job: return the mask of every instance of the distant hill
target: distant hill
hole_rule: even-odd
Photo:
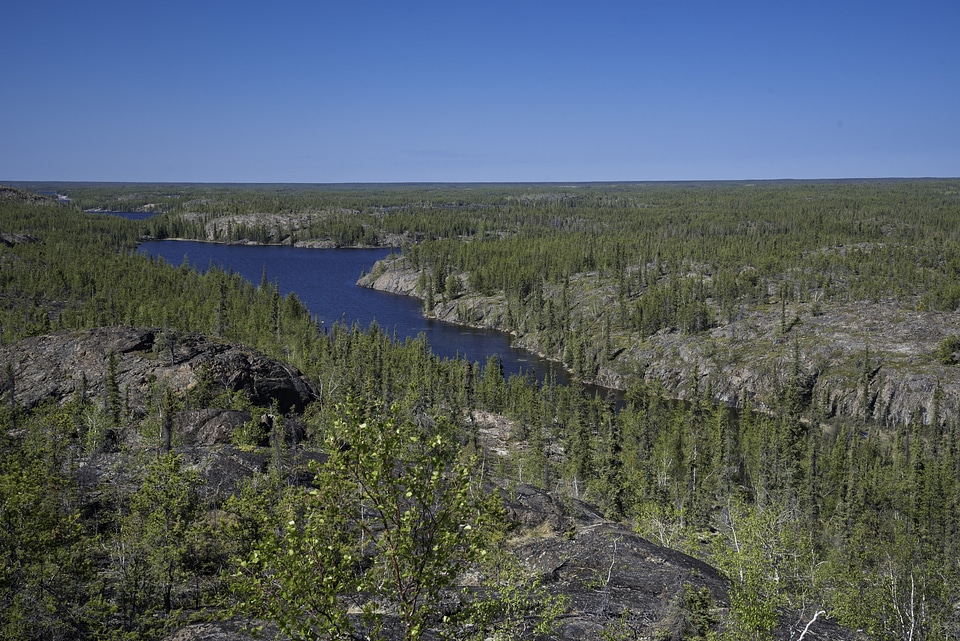
[[[19,189],[3,185],[0,185],[0,201],[31,202],[31,203],[42,202],[52,202],[57,199],[50,197]]]

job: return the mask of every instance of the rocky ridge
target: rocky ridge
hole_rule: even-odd
[[[116,383],[133,415],[146,415],[146,405],[157,386],[165,386],[182,398],[208,378],[227,391],[241,393],[254,404],[268,406],[274,402],[282,413],[301,409],[318,395],[315,386],[296,369],[243,346],[219,341],[206,336],[152,328],[104,327],[91,330],[59,333],[28,338],[18,343],[0,347],[0,366],[8,367],[14,388],[14,402],[28,410],[45,401],[64,403],[78,393],[90,401],[102,398],[106,392],[110,355],[114,355]]]
[[[9,247],[10,247],[20,244],[26,244],[39,242],[39,239],[34,236],[27,234],[19,234],[3,232],[0,232],[0,242]]]
[[[223,240],[231,237],[234,229],[264,229],[266,234],[266,241],[259,241],[246,238],[229,242],[247,245],[282,245],[316,249],[326,249],[342,247],[341,243],[329,238],[315,238],[299,239],[295,238],[298,233],[308,230],[315,220],[330,216],[350,216],[359,213],[355,210],[341,208],[299,212],[275,213],[251,213],[213,216],[194,212],[182,213],[182,219],[186,221],[203,221],[204,238],[190,239],[211,242],[228,242]],[[359,244],[355,247],[399,247],[410,240],[407,234],[384,234],[376,240],[374,245]]]
[[[56,202],[55,198],[38,194],[28,191],[4,185],[0,185],[0,202],[5,201],[10,201],[30,203],[47,203]]]
[[[689,400],[706,397],[733,408],[778,409],[783,389],[794,385],[814,415],[823,418],[838,416],[869,420],[889,425],[957,418],[960,405],[960,368],[938,362],[934,355],[937,345],[949,335],[960,335],[960,315],[909,309],[894,301],[875,302],[770,304],[743,311],[739,318],[694,335],[665,330],[639,341],[621,336],[612,354],[601,354],[593,383],[621,390],[639,383],[653,386],[674,399]],[[506,331],[506,301],[502,295],[484,296],[468,293],[436,305],[429,315],[448,322]],[[419,274],[399,257],[385,260],[358,281],[358,285],[393,293],[423,298],[418,289]],[[514,344],[546,357],[536,332],[514,333]],[[591,283],[586,279],[579,285],[587,291]]]

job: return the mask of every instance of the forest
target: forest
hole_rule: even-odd
[[[951,323],[960,303],[960,180],[534,185],[233,185],[29,184],[29,189],[69,194],[69,205],[6,190],[0,206],[0,350],[37,336],[108,326],[153,327],[170,337],[198,333],[250,347],[296,368],[323,393],[310,406],[284,416],[209,381],[182,392],[156,382],[144,410],[129,408],[108,360],[100,394],[80,392],[58,404],[18,405],[17,362],[0,363],[0,628],[9,639],[160,639],[185,620],[242,616],[273,621],[292,638],[421,638],[429,629],[456,638],[549,638],[564,603],[520,570],[509,552],[510,532],[486,483],[535,485],[564,501],[583,501],[649,540],[705,561],[728,578],[730,598],[707,627],[656,630],[651,638],[766,639],[788,610],[805,622],[823,616],[874,639],[960,639],[960,416],[948,391],[957,387],[960,341],[949,324],[920,363],[939,378],[926,410],[907,420],[830,412],[813,393],[804,354],[830,338],[799,332],[804,319],[829,317],[836,309],[881,304]],[[424,338],[399,342],[378,327],[336,326],[324,332],[296,297],[214,268],[201,273],[134,252],[144,237],[317,246],[396,246],[404,269],[414,270],[426,315],[459,303],[466,321],[466,301],[497,302],[496,326],[567,367],[577,380],[604,382],[604,370],[614,370],[625,401],[523,376],[504,377],[495,357],[482,364],[436,358]],[[740,319],[760,313],[773,317],[783,364],[766,397],[725,406],[706,387],[678,399],[670,385],[637,374],[634,363],[619,368],[617,356],[667,335],[701,343]],[[267,453],[266,471],[228,496],[210,495],[176,446],[153,448],[168,416],[191,407],[230,408],[250,413],[232,436],[237,451]],[[493,457],[478,440],[479,416],[501,417],[510,427],[509,454]],[[262,416],[302,426],[303,439],[288,449],[263,431]],[[456,577],[469,570],[484,578],[453,613],[443,609]],[[875,345],[842,364],[865,382],[885,346]],[[119,468],[94,489],[81,482],[82,470],[109,460]],[[642,638],[627,619],[602,638]],[[140,222],[92,211],[154,211]]]

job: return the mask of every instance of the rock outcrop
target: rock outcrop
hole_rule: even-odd
[[[418,288],[419,272],[405,264],[402,258],[396,258],[379,261],[377,265],[379,266],[369,273],[362,276],[357,282],[359,286],[395,294],[411,296],[418,296]]]
[[[910,310],[893,303],[861,303],[835,304],[814,315],[801,305],[793,306],[793,322],[784,328],[779,311],[755,311],[738,320],[695,335],[666,331],[628,348],[614,361],[600,367],[599,382],[626,382],[632,369],[647,383],[655,384],[673,397],[691,400],[705,395],[736,409],[748,404],[760,410],[778,410],[785,391],[792,389],[812,415],[827,418],[837,416],[873,421],[882,425],[901,425],[916,421],[923,423],[957,418],[960,405],[960,367],[943,364],[934,357],[938,343],[951,334],[960,334],[960,315]]]
[[[0,366],[5,376],[4,384],[13,384],[15,402],[28,410],[46,401],[62,403],[79,393],[91,400],[104,398],[113,354],[115,383],[133,415],[146,415],[146,404],[157,388],[166,386],[181,397],[198,386],[207,384],[219,391],[240,392],[256,405],[267,406],[275,403],[282,414],[300,409],[316,397],[317,391],[313,384],[294,368],[240,345],[223,342],[198,334],[182,334],[168,330],[126,327],[105,327],[86,331],[66,332],[34,337],[0,348]]]
[[[564,595],[568,601],[567,610],[560,620],[559,639],[599,639],[604,630],[612,630],[615,623],[621,622],[645,638],[667,630],[671,613],[687,590],[704,593],[705,613],[716,618],[730,606],[725,580],[714,568],[682,553],[653,544],[620,525],[603,519],[591,505],[575,500],[558,501],[554,496],[522,484],[513,491],[504,491],[504,504],[510,519],[523,525],[514,544],[516,553],[528,570],[539,576],[551,593]]]
[[[20,244],[28,244],[38,242],[40,240],[31,235],[25,234],[17,234],[4,232],[0,232],[0,242],[9,247],[10,247]]]
[[[613,336],[614,352],[604,354],[600,345],[592,347],[596,366],[585,382],[622,390],[641,383],[651,386],[676,399],[691,400],[707,397],[732,408],[779,409],[785,390],[792,387],[811,414],[825,418],[837,416],[871,420],[884,425],[900,425],[915,421],[926,423],[960,418],[960,366],[943,364],[934,357],[938,344],[950,335],[960,335],[960,314],[915,310],[892,301],[793,304],[758,306],[741,312],[737,319],[718,323],[708,331],[693,333],[663,330],[649,337]],[[429,315],[448,322],[514,332],[514,345],[548,358],[560,356],[546,352],[536,331],[516,331],[507,325],[506,304],[502,295],[484,296],[469,293],[436,304]],[[420,298],[419,275],[401,256],[382,261],[357,285]],[[604,294],[590,290],[592,281],[585,276],[577,286],[584,288],[583,295],[571,294],[573,300],[596,296],[596,309],[605,309]],[[580,308],[580,331],[601,331],[589,311]]]

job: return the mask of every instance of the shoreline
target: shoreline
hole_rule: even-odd
[[[145,242],[161,242],[165,241],[184,242],[192,242],[232,246],[288,247],[303,249],[340,249],[344,250],[361,249],[399,249],[400,245],[338,245],[330,241],[318,241],[319,244],[312,244],[312,241],[299,241],[295,243],[264,243],[250,240],[228,241],[182,237],[170,237],[160,238],[145,236],[138,239],[138,244]]]

